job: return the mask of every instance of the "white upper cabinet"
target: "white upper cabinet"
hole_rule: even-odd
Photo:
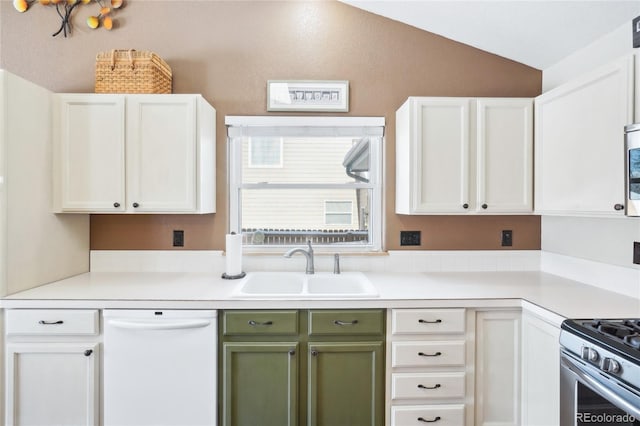
[[[536,188],[535,203],[536,213],[564,215],[624,216],[624,126],[633,121],[634,65],[633,57],[629,56],[616,61],[556,88],[536,98],[535,103],[536,124],[535,129],[536,152],[535,156]]]
[[[110,213],[215,213],[215,110],[199,95],[147,95],[61,94],[56,96],[55,119],[56,129],[54,166],[55,212]]]
[[[396,214],[515,214],[532,212],[533,102],[528,98],[451,98],[411,97],[396,113]]]

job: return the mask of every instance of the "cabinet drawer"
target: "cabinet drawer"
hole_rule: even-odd
[[[395,406],[391,408],[391,426],[423,426],[430,423],[436,424],[439,426],[460,426],[464,424],[464,405],[460,404],[454,404],[450,405],[436,405],[414,406]]]
[[[384,310],[311,310],[309,313],[309,336],[326,335],[376,335],[383,334],[384,330]]]
[[[22,309],[14,310],[10,309],[6,311],[6,335],[97,335],[99,331],[98,310],[58,310]]]
[[[392,342],[392,367],[417,367],[440,366],[461,366],[465,364],[465,341],[431,341],[427,342]]]
[[[392,375],[392,399],[397,400],[405,399],[458,398],[463,398],[465,394],[465,373],[461,372],[455,372],[453,373],[405,373]]]
[[[392,312],[392,334],[432,334],[455,333],[463,333],[465,330],[465,309],[394,309]]]
[[[294,335],[298,334],[298,312],[295,310],[249,310],[247,311],[225,311],[223,314],[223,331],[224,335]]]

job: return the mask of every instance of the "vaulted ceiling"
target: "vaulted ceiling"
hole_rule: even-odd
[[[640,0],[504,0],[498,1],[472,0],[340,0],[345,3],[416,27],[513,60],[538,69],[544,69],[640,15]],[[631,47],[632,26],[629,22],[629,47]]]

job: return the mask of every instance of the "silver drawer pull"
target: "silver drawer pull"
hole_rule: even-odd
[[[41,320],[40,319],[39,324],[44,325],[60,325],[64,323],[62,320],[54,321],[49,321]]]
[[[332,322],[336,325],[342,326],[347,325],[354,325],[358,324],[358,320],[354,320],[349,322],[339,320],[335,320]]]
[[[443,354],[439,351],[432,354],[427,354],[423,352],[418,352],[419,357],[420,356],[427,357],[435,357],[440,356]]]
[[[253,320],[249,320],[248,323],[251,326],[269,326],[273,325],[273,321],[258,322]]]
[[[433,321],[421,319],[419,319],[418,322],[422,324],[433,324],[442,323],[442,321],[441,319],[437,319]]]
[[[434,419],[430,420],[425,419],[422,417],[418,417],[417,421],[431,423],[436,422],[440,420],[441,420],[441,418],[440,416],[436,416]]]
[[[427,389],[431,390],[440,388],[441,386],[441,384],[436,384],[433,386],[425,386],[421,384],[418,384],[417,387],[421,389]]]

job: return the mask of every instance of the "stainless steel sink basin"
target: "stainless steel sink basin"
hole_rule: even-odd
[[[248,276],[238,283],[238,287],[232,296],[239,298],[296,298],[300,299],[307,298],[363,298],[378,297],[378,292],[364,274],[357,272],[348,272],[340,274],[321,273],[309,275],[292,272],[254,272],[246,274]]]

